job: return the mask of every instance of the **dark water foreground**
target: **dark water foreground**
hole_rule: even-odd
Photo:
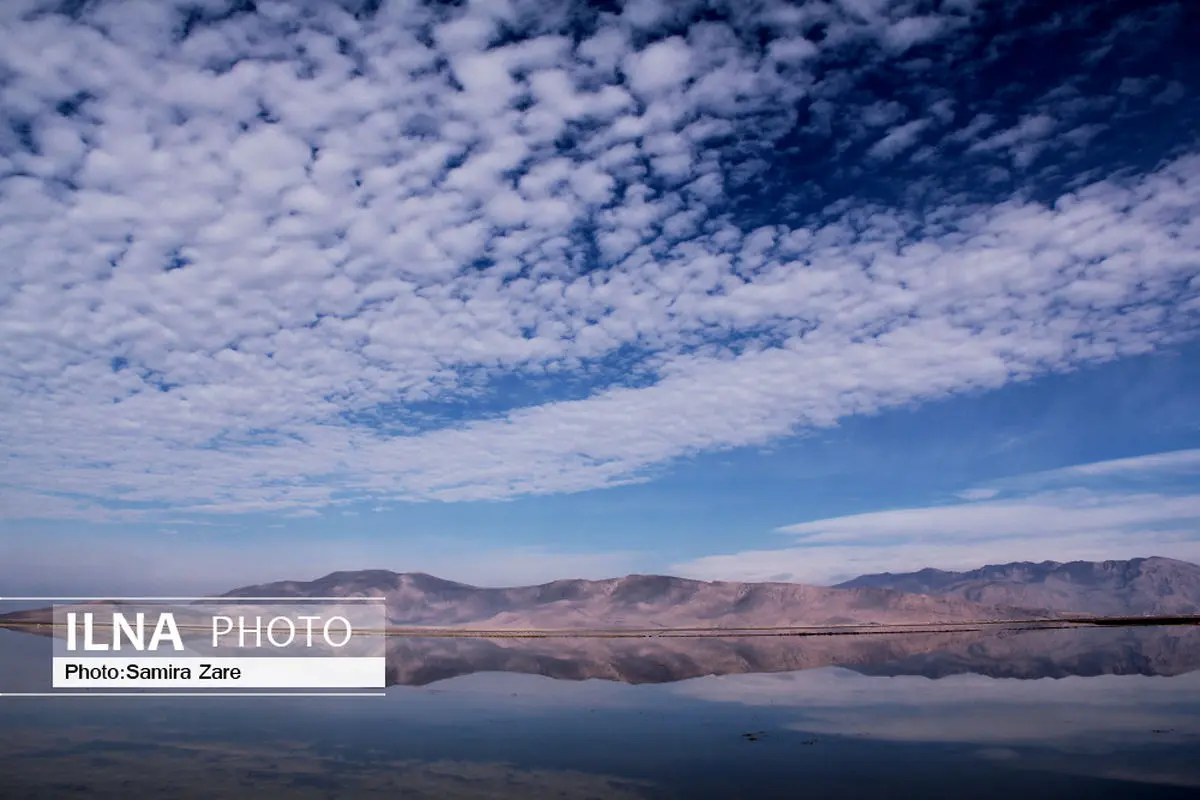
[[[315,698],[0,697],[0,798],[262,798],[543,798],[859,798],[1200,797],[1200,627],[1151,627],[806,639],[598,640],[398,640],[391,643],[387,697]],[[50,640],[0,629],[0,690],[45,687],[49,671]]]

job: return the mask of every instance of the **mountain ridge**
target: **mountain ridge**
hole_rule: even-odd
[[[918,626],[1039,619],[1053,621],[1077,617],[1200,616],[1200,566],[1172,559],[1149,557],[1099,562],[1013,562],[961,572],[927,568],[915,572],[867,574],[831,587],[793,583],[710,581],[651,574],[635,574],[599,580],[562,579],[529,586],[480,587],[419,572],[400,573],[382,569],[336,571],[312,580],[284,580],[232,589],[212,599],[315,597],[349,598],[378,597],[386,601],[388,626],[399,628],[447,628],[465,632],[671,630],[710,632],[851,625]],[[0,615],[1,621],[27,625],[49,614],[48,608]]]
[[[1040,610],[973,603],[952,598],[935,598],[881,588],[839,589],[792,583],[705,581],[663,575],[637,574],[599,580],[564,579],[536,585],[497,588],[472,586],[423,573],[398,573],[385,570],[338,571],[310,581],[280,581],[234,589],[221,597],[384,597],[387,601],[389,625],[508,629],[586,628],[771,627],[849,624],[916,624],[1026,618],[1039,615]]]
[[[1059,612],[1075,612],[1109,616],[1193,614],[1200,613],[1200,566],[1180,560],[1152,556],[1124,560],[1086,561],[1021,561],[989,565],[966,571],[951,571],[929,568],[907,573],[879,573],[862,575],[834,586],[842,589],[885,588],[927,596],[962,599],[971,602],[1041,608]]]

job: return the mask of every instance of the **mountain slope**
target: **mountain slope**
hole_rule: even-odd
[[[1200,614],[1200,566],[1167,558],[1151,557],[1120,561],[1088,562],[1020,562],[987,566],[967,572],[952,572],[930,569],[900,574],[885,573],[860,576],[835,587],[846,589],[881,588],[988,604],[1043,608],[1063,612],[1076,612],[1099,615]]]
[[[224,597],[344,597],[385,596],[391,624],[488,629],[711,627],[763,627],[868,623],[891,624],[916,624],[993,619],[1015,619],[1042,615],[1037,611],[981,605],[954,598],[933,598],[877,588],[841,589],[782,583],[705,582],[665,576],[635,575],[605,580],[562,580],[536,586],[505,588],[482,588],[440,579],[426,574],[372,570],[334,573],[310,582],[285,581],[242,588],[228,593]]]

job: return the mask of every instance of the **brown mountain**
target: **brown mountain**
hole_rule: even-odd
[[[1151,557],[1120,561],[1086,562],[1020,562],[987,566],[967,572],[952,572],[930,569],[900,574],[888,573],[865,575],[837,585],[841,589],[887,589],[985,604],[1027,607],[1108,616],[1131,615],[1183,615],[1200,613],[1200,565],[1166,558]]]
[[[880,588],[842,589],[783,583],[706,582],[665,576],[636,575],[604,580],[562,580],[535,586],[507,588],[483,588],[441,579],[425,574],[372,570],[334,573],[312,581],[285,581],[240,588],[223,597],[386,597],[391,625],[470,628],[486,630],[619,628],[730,628],[854,624],[925,624],[1045,616],[1042,611],[975,603],[960,599],[929,597]]]

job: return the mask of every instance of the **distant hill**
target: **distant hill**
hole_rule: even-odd
[[[1200,566],[1167,558],[1152,557],[1119,561],[1087,562],[1020,562],[985,566],[965,573],[929,569],[899,574],[888,573],[864,575],[837,585],[841,589],[886,589],[984,604],[1017,606],[1109,616],[1150,614],[1163,615],[1200,613]]]
[[[752,627],[854,624],[921,624],[996,619],[1016,619],[1042,615],[1040,611],[978,604],[955,598],[934,598],[874,587],[843,589],[783,583],[706,582],[666,576],[635,575],[605,580],[561,580],[541,585],[509,588],[481,588],[423,574],[370,570],[334,573],[312,581],[285,581],[246,587],[229,592],[223,597],[347,597],[378,596],[387,598],[389,622],[394,625],[488,629]]]

